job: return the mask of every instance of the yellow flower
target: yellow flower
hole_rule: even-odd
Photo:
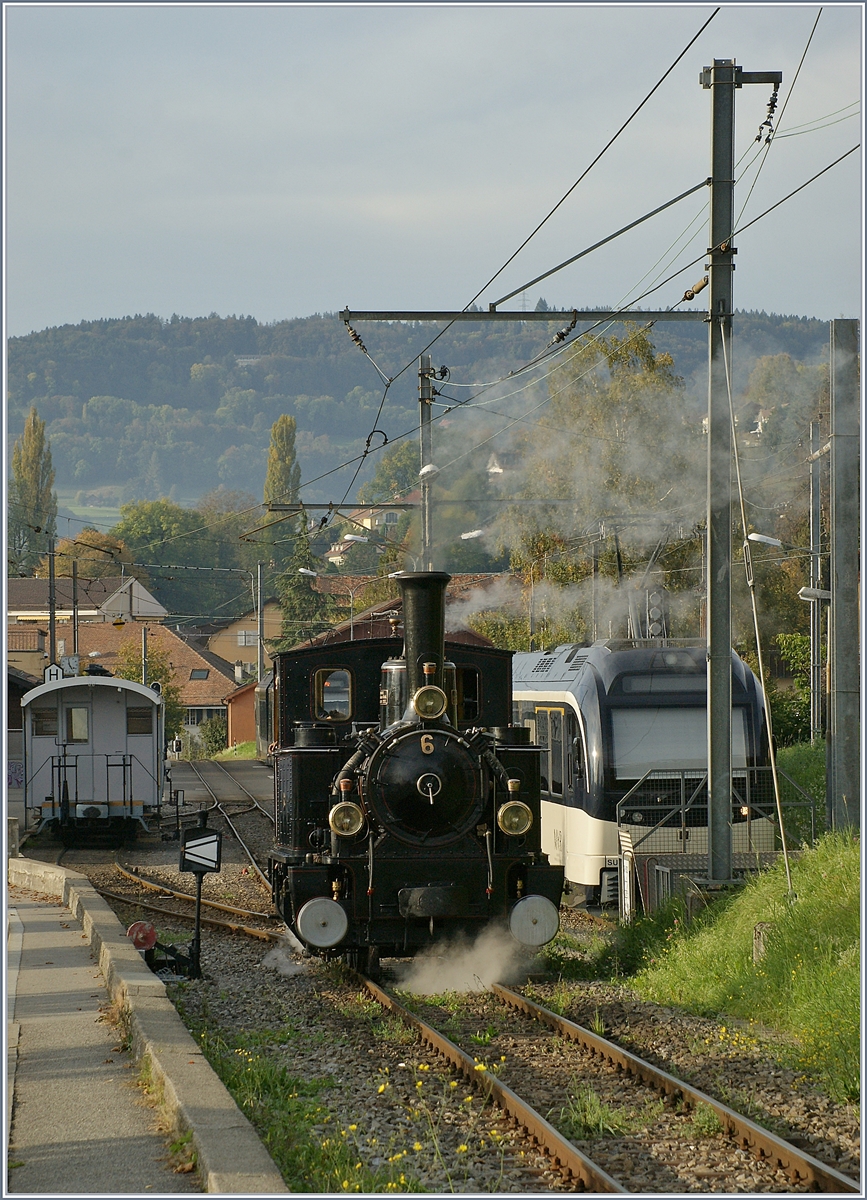
[[[457,1153],[463,1153],[467,1152],[468,1148],[467,1144],[462,1144],[457,1147]]]
[[[423,1071],[430,1071],[430,1065],[422,1063],[418,1065],[418,1070]]]
[[[349,1125],[349,1127],[350,1132],[355,1132],[357,1129],[357,1124],[353,1124]]]
[[[458,1087],[458,1082],[454,1080],[453,1080],[449,1083],[450,1088],[454,1089]]]
[[[486,1064],[481,1063],[477,1063],[473,1069],[478,1072],[483,1072],[487,1070]]]
[[[384,1083],[378,1086],[378,1094],[382,1094],[386,1089],[388,1085],[386,1084],[388,1083]]]
[[[422,1150],[422,1145],[420,1142],[416,1141],[414,1144],[413,1149],[417,1152]]]

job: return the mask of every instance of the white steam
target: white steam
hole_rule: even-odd
[[[489,926],[473,941],[461,938],[444,941],[419,954],[410,964],[403,965],[398,971],[400,988],[418,994],[440,994],[444,992],[485,992],[492,983],[516,983],[524,979],[534,959],[534,952],[516,942],[507,930],[496,926]]]

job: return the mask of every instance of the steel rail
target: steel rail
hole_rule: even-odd
[[[423,1042],[459,1069],[473,1085],[484,1088],[486,1095],[527,1131],[531,1137],[554,1161],[561,1169],[568,1172],[580,1186],[576,1189],[594,1192],[626,1194],[627,1190],[561,1135],[550,1123],[491,1072],[477,1070],[478,1064],[446,1037],[406,1009],[388,993],[363,975],[352,973],[377,1002],[416,1030]]]
[[[126,878],[149,890],[171,897],[195,902],[196,896],[189,893],[175,890],[145,878],[135,872],[130,872],[115,861],[115,868]],[[274,919],[274,914],[243,909],[202,898],[201,905],[239,916],[249,916],[265,920]]]
[[[223,804],[231,801],[220,801],[213,789],[191,760],[189,763],[197,777],[214,799],[214,807],[226,821],[251,864],[259,880],[266,889],[271,893],[271,883],[256,861],[254,856],[223,806]]]
[[[185,913],[151,904],[141,900],[122,895],[100,888],[94,888],[96,892],[105,899],[165,916],[188,921],[195,921],[194,913]],[[215,918],[200,916],[200,923],[205,926],[242,934],[262,940],[278,942],[284,941],[284,936],[273,931],[257,929],[231,922],[221,921]],[[189,897],[194,902],[196,897]]]
[[[495,983],[490,989],[503,1003],[528,1015],[608,1062],[616,1068],[637,1077],[661,1094],[680,1099],[688,1108],[702,1104],[715,1112],[727,1134],[743,1148],[752,1152],[756,1158],[770,1162],[787,1174],[793,1183],[807,1183],[817,1190],[833,1193],[861,1193],[858,1182],[817,1160],[706,1094],[591,1031],[536,1004],[520,994]]]
[[[240,790],[246,794],[261,813],[273,823],[274,819],[273,814],[264,806],[260,800],[249,791],[238,779],[227,770],[223,763],[216,760],[209,760],[211,764],[218,767]]]

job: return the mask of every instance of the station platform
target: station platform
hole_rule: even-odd
[[[164,984],[148,969],[109,907],[80,873],[27,858],[9,858],[7,872],[7,1130],[9,1194],[153,1195],[204,1192],[225,1194],[280,1193],[287,1190],[273,1161],[189,1034],[167,996]],[[170,1156],[168,1142],[187,1132],[188,1162],[195,1151],[196,1171],[175,1172],[185,1159]],[[138,1082],[144,1065],[162,1101],[159,1108],[146,1101]],[[108,1018],[111,1011],[123,1014],[125,1036]]]

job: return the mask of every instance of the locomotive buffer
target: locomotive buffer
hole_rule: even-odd
[[[201,978],[200,956],[201,944],[201,894],[204,875],[209,872],[219,872],[221,868],[221,843],[222,835],[220,831],[207,828],[207,811],[199,812],[198,826],[184,831],[180,854],[179,870],[196,874],[196,902],[194,935],[189,948],[189,961],[188,974],[190,978]]]

